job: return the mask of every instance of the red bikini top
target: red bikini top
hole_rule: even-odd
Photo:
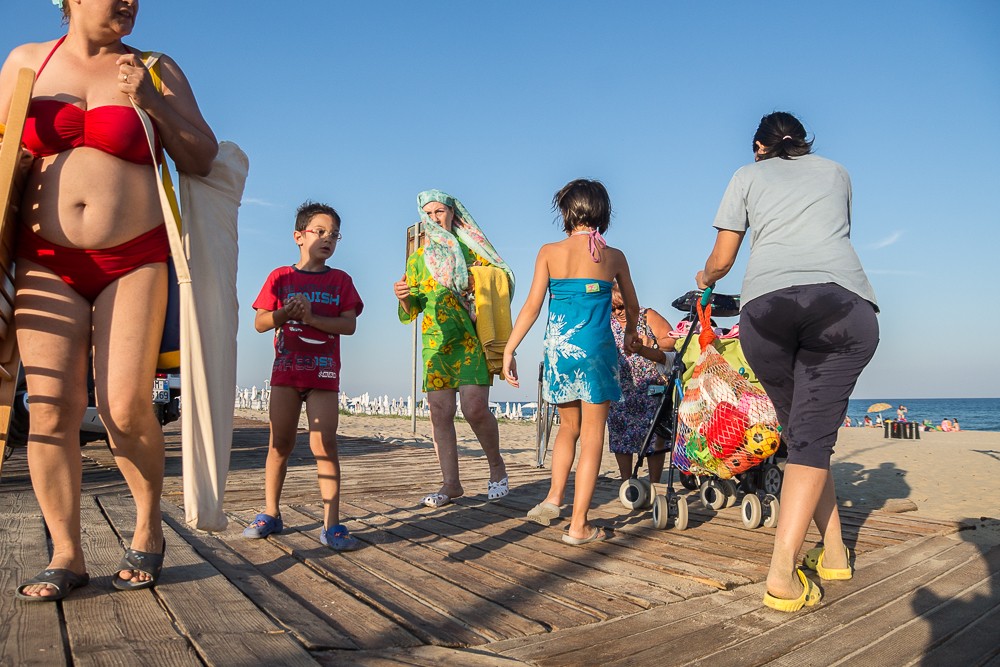
[[[128,161],[140,164],[152,164],[152,158],[141,121],[133,108],[119,105],[107,105],[85,110],[67,102],[48,99],[40,99],[31,101],[23,133],[23,145],[36,157],[50,156],[78,147],[94,148]],[[65,39],[65,35],[58,42],[46,58],[38,72],[39,76],[51,57]]]

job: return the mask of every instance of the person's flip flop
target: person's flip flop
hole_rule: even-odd
[[[88,585],[90,580],[88,573],[78,574],[66,569],[46,569],[16,588],[16,597],[23,600],[34,602],[52,602],[64,599],[71,591]],[[55,594],[46,596],[34,596],[25,594],[24,591],[27,587],[40,584],[47,585],[55,589]]]
[[[164,538],[161,553],[144,552],[131,549],[126,550],[113,580],[113,587],[119,590],[138,590],[152,588],[157,584],[162,569],[166,546]],[[119,576],[121,572],[126,570],[139,571],[150,575],[150,579],[143,581],[124,580]]]
[[[588,537],[582,538],[575,538],[566,533],[562,535],[562,541],[573,546],[579,546],[590,543],[604,540],[606,536],[604,531],[601,528],[595,527],[593,532]]]
[[[823,561],[825,554],[825,549],[817,556],[815,570],[822,580],[849,580],[853,577],[853,572],[850,564],[851,554],[849,549],[845,546],[845,550],[848,564],[848,568],[824,568]]]
[[[422,505],[432,508],[439,508],[451,503],[452,502],[452,498],[442,493],[430,493],[421,500]]]
[[[529,520],[544,526],[548,526],[552,521],[560,516],[560,508],[555,504],[544,501],[538,504],[528,511],[526,517]]]
[[[773,609],[784,612],[792,612],[800,610],[804,606],[812,606],[818,603],[822,597],[819,587],[806,577],[800,568],[796,568],[796,573],[803,586],[802,594],[797,599],[785,599],[772,596],[769,592],[765,592],[763,599],[763,604]]]

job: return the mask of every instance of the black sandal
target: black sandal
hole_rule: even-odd
[[[61,600],[74,590],[89,585],[89,573],[78,574],[66,569],[47,569],[20,585],[16,590],[16,598],[34,602],[51,602]],[[23,592],[27,587],[39,584],[47,585],[55,589],[55,594],[46,596],[39,595],[37,596],[27,595]]]
[[[120,563],[113,581],[114,588],[121,590],[138,590],[151,588],[156,585],[162,569],[166,547],[164,538],[161,553],[144,552],[131,549],[127,549]],[[150,580],[138,581],[127,580],[120,577],[120,573],[127,570],[143,572],[151,576]]]

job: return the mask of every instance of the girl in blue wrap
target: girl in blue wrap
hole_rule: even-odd
[[[554,207],[561,212],[566,239],[543,246],[538,254],[528,297],[518,316],[504,352],[503,374],[513,387],[519,387],[514,351],[537,319],[547,291],[550,296],[544,350],[543,399],[559,407],[560,425],[553,450],[551,484],[547,497],[527,513],[530,520],[545,525],[558,516],[576,452],[576,441],[580,441],[580,459],[577,472],[571,521],[563,541],[576,546],[605,538],[604,531],[587,523],[587,514],[598,476],[610,403],[621,398],[618,377],[618,349],[610,326],[612,281],[618,280],[626,310],[624,345],[630,351],[635,346],[638,304],[625,255],[619,250],[607,246],[602,236],[610,224],[611,206],[607,191],[599,181],[575,180],[563,187],[554,197]]]

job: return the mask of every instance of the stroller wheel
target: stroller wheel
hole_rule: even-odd
[[[701,501],[705,506],[715,510],[721,509],[726,504],[726,495],[719,482],[714,479],[709,479],[701,484],[700,493]]]
[[[741,513],[744,526],[751,529],[756,529],[761,525],[762,517],[762,506],[760,500],[756,495],[751,493],[744,496],[741,506]]]
[[[688,525],[688,509],[687,498],[680,496],[676,496],[677,506],[677,516],[674,526],[676,530],[682,531],[686,529]]]
[[[653,498],[652,515],[654,528],[660,530],[667,529],[669,517],[669,509],[667,497],[663,495],[658,495]]]
[[[722,488],[725,495],[725,502],[723,507],[726,508],[736,505],[738,500],[737,489],[736,483],[730,479],[725,480],[720,480],[720,485]]]
[[[779,496],[783,477],[782,470],[771,462],[763,467],[763,490],[767,493],[774,496]]]
[[[619,493],[619,499],[627,509],[639,509],[647,507],[651,497],[651,490],[648,480],[642,480],[635,478],[631,478],[622,483]]]
[[[779,500],[772,495],[768,494],[765,498],[763,510],[764,510],[765,517],[763,521],[763,526],[769,528],[773,528],[777,526],[779,515]]]
[[[681,472],[680,475],[680,481],[682,486],[687,490],[694,491],[699,488],[697,477],[693,474]]]

